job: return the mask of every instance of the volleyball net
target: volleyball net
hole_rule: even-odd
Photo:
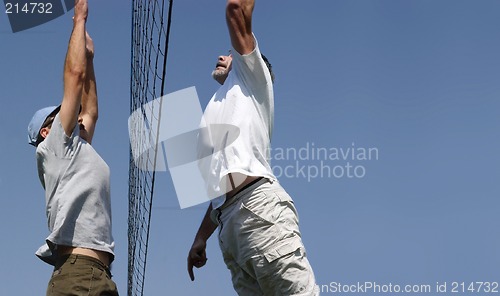
[[[130,104],[130,112],[141,112],[144,118],[148,118],[151,122],[129,120],[129,130],[131,134],[131,139],[129,174],[129,203],[128,226],[128,285],[127,292],[128,296],[143,295],[145,283],[147,255],[152,207],[154,192],[158,138],[159,129],[151,128],[157,126],[161,116],[161,110],[158,110],[158,105],[148,103],[164,95],[166,79],[167,59],[173,0],[132,0],[131,73]],[[140,158],[134,157],[132,150],[139,150],[145,146],[152,148],[144,152]]]

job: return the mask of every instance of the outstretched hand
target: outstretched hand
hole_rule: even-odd
[[[87,0],[75,0],[75,4],[74,13],[75,13],[73,18],[75,21],[82,20],[86,21],[88,16],[88,4]]]
[[[205,265],[207,261],[206,252],[206,241],[199,239],[200,240],[195,240],[189,252],[187,260],[188,270],[189,275],[191,280],[194,281],[195,277],[194,278],[193,266],[197,268],[200,268]]]

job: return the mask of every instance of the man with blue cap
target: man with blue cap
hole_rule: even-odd
[[[61,105],[43,108],[35,113],[28,127],[29,144],[36,146],[36,155],[39,178],[45,190],[46,210],[50,234],[36,253],[39,258],[55,267],[49,282],[46,295],[107,295],[119,295],[116,286],[112,279],[109,267],[114,258],[114,242],[111,229],[110,172],[108,166],[91,146],[93,136],[98,115],[98,103],[93,63],[94,51],[93,42],[86,30],[86,23],[88,12],[87,0],[76,0],[73,30],[70,39],[64,67],[64,95]]]

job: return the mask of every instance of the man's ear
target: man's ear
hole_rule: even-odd
[[[50,129],[51,128],[45,127],[40,130],[40,134],[44,139],[48,136]]]

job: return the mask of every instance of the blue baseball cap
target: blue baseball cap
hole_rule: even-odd
[[[50,106],[39,110],[35,113],[28,126],[28,143],[36,147],[39,134],[43,124],[47,118],[51,115],[56,114],[60,110],[60,106]]]

